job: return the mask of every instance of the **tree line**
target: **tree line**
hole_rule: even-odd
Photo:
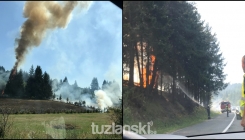
[[[191,3],[183,1],[142,1],[132,2],[128,1],[123,3],[123,74],[129,74],[127,86],[132,87],[135,85],[135,76],[139,77],[139,86],[150,94],[158,93],[159,88],[162,94],[166,91],[172,94],[172,101],[176,100],[177,93],[179,92],[180,85],[183,85],[188,93],[198,102],[208,104],[213,93],[217,94],[219,90],[223,90],[229,84],[224,82],[226,76],[223,71],[225,65],[216,35],[211,33],[211,28],[207,22],[201,20],[201,17],[196,8],[195,3]],[[137,75],[135,75],[135,70],[138,70]]]
[[[21,70],[17,71],[14,76],[10,77],[10,71],[6,71],[4,67],[0,65],[0,89],[1,95],[6,95],[11,98],[35,99],[44,100],[51,99],[55,100],[56,99],[61,101],[62,100],[70,101],[69,95],[73,95],[76,93],[79,95],[86,94],[90,95],[91,99],[95,101],[95,97],[94,90],[109,90],[112,92],[117,92],[121,90],[118,83],[114,81],[108,81],[104,80],[100,88],[98,80],[95,76],[91,82],[90,87],[81,88],[78,86],[76,80],[74,84],[69,84],[67,77],[59,80],[55,79],[52,80],[47,72],[42,73],[42,69],[39,65],[34,70],[33,64],[28,72]],[[81,106],[85,106],[86,102],[85,100],[81,101],[78,95],[78,101],[76,104]],[[56,92],[60,90],[59,95]],[[112,84],[116,84],[113,87]],[[65,90],[61,89],[64,88]]]
[[[21,70],[17,71],[15,75],[12,76],[7,82],[6,86],[4,90],[4,94],[9,95],[7,96],[15,98],[34,99],[38,99],[42,100],[49,99],[51,98],[53,94],[52,90],[50,77],[48,73],[46,72],[43,73],[42,70],[40,66],[37,66],[35,70],[34,71],[33,64],[30,69],[29,73],[25,72],[24,72]]]

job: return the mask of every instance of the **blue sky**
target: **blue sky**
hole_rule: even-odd
[[[32,63],[35,69],[37,65],[40,65],[43,71],[48,72],[51,78],[60,80],[67,76],[69,84],[74,84],[76,79],[78,86],[83,87],[89,87],[94,76],[97,77],[100,87],[102,84],[103,80],[116,80],[120,85],[122,90],[122,10],[110,2],[103,1],[101,2],[93,2],[87,10],[78,11],[78,9],[75,9],[72,14],[72,18],[65,29],[57,29],[50,31],[48,31],[40,46],[32,48],[26,56],[25,61],[20,67],[22,69],[29,72]],[[21,27],[26,18],[23,17],[23,10],[25,2],[0,2],[1,16],[0,33],[0,66],[4,66],[5,70],[10,70],[13,68],[15,61],[15,39],[19,37]]]

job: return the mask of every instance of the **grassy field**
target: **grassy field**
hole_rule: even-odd
[[[28,139],[32,138],[37,139],[57,138],[64,139],[62,138],[71,139],[98,139],[96,138],[103,139],[120,139],[123,137],[120,135],[92,134],[92,122],[97,125],[99,125],[99,132],[101,129],[101,125],[111,125],[112,122],[110,120],[109,113],[89,113],[69,114],[62,113],[58,114],[24,114],[10,115],[10,122],[14,122],[10,130],[7,134],[5,138],[12,139]]]

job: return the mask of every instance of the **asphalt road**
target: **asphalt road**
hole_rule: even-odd
[[[181,129],[171,133],[170,134],[186,136],[197,135],[206,134],[219,133],[234,132],[239,131],[243,131],[243,129],[241,125],[240,124],[241,120],[237,120],[236,116],[234,112],[231,113],[229,113],[229,117],[228,118],[226,113],[224,113],[219,115],[214,118],[213,119],[211,115],[211,119],[210,119],[198,124],[196,124],[192,126]]]

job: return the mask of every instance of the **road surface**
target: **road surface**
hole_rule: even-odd
[[[218,133],[234,132],[239,131],[243,131],[243,129],[241,125],[240,124],[241,120],[237,120],[234,112],[231,113],[229,113],[229,117],[228,118],[226,113],[224,113],[219,115],[214,118],[213,119],[211,115],[211,119],[205,121],[201,123],[188,127],[181,129],[171,133],[170,134],[186,136],[197,135],[205,134]]]

